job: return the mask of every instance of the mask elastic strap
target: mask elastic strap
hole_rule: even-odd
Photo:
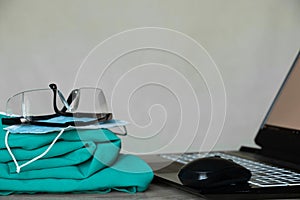
[[[19,165],[9,146],[8,141],[8,137],[10,133],[9,131],[6,132],[5,139],[5,144],[7,149],[15,164],[16,168],[16,172],[19,173],[20,173],[22,167],[24,167],[37,160],[41,158],[47,154],[51,149],[56,142],[63,133],[65,129],[62,129],[52,142],[49,146],[43,153],[38,156],[37,156],[29,161],[25,163],[20,166]]]

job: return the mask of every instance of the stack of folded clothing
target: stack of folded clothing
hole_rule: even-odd
[[[58,139],[49,151],[42,157],[24,166],[18,172],[16,163],[20,166],[45,152],[59,133],[58,131],[44,134],[23,134],[12,133],[6,138],[6,134],[1,123],[0,142],[0,195],[6,195],[16,193],[26,193],[49,192],[53,193],[76,192],[81,192],[106,193],[115,190],[132,193],[146,190],[153,177],[153,173],[150,167],[144,161],[133,155],[124,155],[120,154],[121,142],[119,137],[107,129],[83,130],[66,130]],[[10,154],[5,143],[7,138],[9,142],[9,146],[13,157]],[[6,116],[0,115],[0,119]]]

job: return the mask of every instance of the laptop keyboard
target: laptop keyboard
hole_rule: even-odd
[[[246,168],[252,172],[252,176],[249,182],[250,184],[262,187],[286,186],[293,186],[300,185],[300,174],[283,168],[273,166],[259,162],[254,161],[235,156],[223,153],[215,152],[210,153],[196,153],[174,154],[165,154],[159,155],[163,158],[185,164],[199,158],[215,156],[219,156],[225,159],[230,159]]]

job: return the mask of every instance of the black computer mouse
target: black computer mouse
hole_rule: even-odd
[[[189,163],[182,167],[178,174],[178,176],[183,185],[196,188],[211,188],[224,186],[235,185],[245,183],[250,180],[251,176],[251,172],[244,167],[236,163],[231,160],[224,159],[216,156],[217,157],[210,157],[197,159]]]

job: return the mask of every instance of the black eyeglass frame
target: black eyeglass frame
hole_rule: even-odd
[[[40,116],[34,116],[18,117],[2,118],[2,124],[5,125],[15,125],[26,124],[42,126],[60,127],[77,126],[86,126],[103,122],[107,121],[112,119],[113,117],[112,113],[89,113],[77,112],[73,113],[67,112],[67,108],[65,104],[61,110],[58,109],[56,102],[59,91],[56,84],[53,83],[49,85],[50,88],[53,92],[53,106],[55,113],[55,114],[46,115]],[[63,123],[52,123],[40,121],[50,119],[56,117],[60,117],[58,116],[63,116],[81,118],[96,118],[95,120],[87,121],[71,121]],[[73,89],[69,95],[66,101],[66,103],[70,105],[76,97],[77,93],[79,89]]]

